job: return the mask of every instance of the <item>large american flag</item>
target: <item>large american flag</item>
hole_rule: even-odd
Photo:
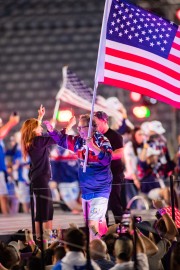
[[[143,94],[165,102],[174,106],[180,108],[180,28],[174,23],[145,10],[124,0],[107,0],[106,2],[102,26],[96,72],[96,81],[102,83],[107,84]]]

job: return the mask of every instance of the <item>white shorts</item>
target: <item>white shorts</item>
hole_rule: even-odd
[[[0,195],[8,195],[8,191],[6,181],[4,172],[0,171]]]
[[[60,193],[61,196],[64,201],[64,202],[68,202],[73,200],[77,200],[80,192],[79,184],[78,181],[75,181],[71,183],[61,183],[58,185]]]
[[[20,203],[29,203],[30,201],[30,187],[24,182],[20,182],[22,181],[18,182],[18,187],[16,189],[16,193]]]
[[[104,197],[96,197],[98,198],[89,199],[91,200],[86,200],[82,199],[82,207],[85,219],[86,217],[86,201],[88,204],[88,219],[91,220],[103,221],[105,218],[106,213],[108,205],[108,199]]]

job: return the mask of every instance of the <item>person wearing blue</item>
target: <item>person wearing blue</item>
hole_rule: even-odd
[[[20,132],[16,132],[14,136],[14,139],[16,143],[14,150],[14,153],[12,153],[12,165],[13,175],[13,179],[17,181],[18,185],[17,190],[16,188],[18,198],[20,203],[22,204],[23,211],[24,213],[28,213],[29,212],[30,202],[30,192],[29,181],[30,183],[29,174],[30,164],[30,160],[28,157],[26,162],[23,158],[20,144],[21,136]]]
[[[5,161],[5,154],[3,140],[12,128],[18,124],[19,122],[19,116],[17,115],[11,115],[8,122],[4,125],[2,125],[2,121],[1,119],[0,134],[0,203],[1,211],[3,214],[7,214],[9,213],[8,198],[7,182],[7,171]]]
[[[77,155],[68,150],[61,147],[55,146],[54,146],[50,154],[50,158],[52,174],[52,180],[56,182],[58,186],[61,198],[63,201],[74,214],[77,214],[82,211],[82,207],[80,202],[78,201],[80,192],[78,176],[78,164]]]
[[[45,123],[50,134],[54,139],[56,133],[56,140],[59,145],[74,152],[78,154],[79,170],[78,172],[79,176],[80,186],[82,194],[82,205],[84,216],[86,216],[86,208],[85,210],[86,202],[88,205],[88,214],[89,224],[90,228],[93,227],[101,234],[105,232],[107,228],[105,220],[105,216],[107,208],[109,197],[111,191],[112,179],[112,174],[110,169],[112,148],[110,144],[108,139],[101,134],[96,131],[97,126],[94,120],[92,122],[92,131],[91,136],[92,137],[88,138],[88,130],[90,118],[91,117],[87,114],[80,116],[77,128],[79,135],[75,136],[67,135],[65,130],[60,132],[55,131],[50,123],[46,121]],[[85,156],[86,148],[87,146],[89,148],[88,155],[88,159],[87,163],[86,172],[83,172],[83,168]],[[68,129],[76,124],[76,120],[74,116],[70,121],[68,125]],[[91,229],[90,232],[90,238],[92,241],[95,237]]]

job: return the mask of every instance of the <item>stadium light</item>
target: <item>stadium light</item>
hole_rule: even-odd
[[[140,100],[142,96],[141,95],[141,94],[135,92],[131,92],[130,95],[131,100],[135,102],[141,101]]]
[[[73,115],[71,110],[67,109],[63,110],[58,111],[57,118],[58,121],[61,122],[68,122],[71,118]]]
[[[132,111],[133,111],[133,113],[136,117],[141,119],[142,118],[146,118],[150,117],[151,113],[149,108],[145,106],[135,106]]]
[[[180,22],[180,9],[179,7],[176,11],[176,17]]]

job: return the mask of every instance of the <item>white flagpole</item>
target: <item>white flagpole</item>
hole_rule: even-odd
[[[53,118],[53,123],[54,127],[56,126],[56,122],[57,114],[59,109],[60,103],[60,99],[65,89],[66,84],[67,80],[67,70],[68,66],[64,66],[62,70],[63,80],[62,84],[59,91],[58,92],[56,96],[56,101],[54,109]]]
[[[101,32],[98,53],[96,68],[94,84],[93,96],[92,103],[90,118],[88,133],[88,137],[91,137],[92,127],[92,123],[94,112],[94,107],[96,99],[97,89],[98,85],[98,81],[102,79],[103,78],[104,80],[104,67],[105,49],[106,31],[107,25],[107,21],[111,4],[112,0],[106,0],[105,5],[103,17]],[[86,172],[86,169],[88,157],[88,147],[86,147],[85,158],[83,166],[83,172]],[[103,70],[103,75],[102,73]],[[101,71],[101,75],[100,73]]]
[[[96,99],[97,88],[98,84],[97,86],[95,82],[94,84],[93,97],[92,102],[92,106],[91,110],[90,119],[88,131],[88,138],[91,137],[92,127],[92,123],[94,112],[94,107]],[[83,172],[86,172],[86,169],[88,157],[88,152],[89,150],[87,146],[86,147],[85,158],[83,166]]]

